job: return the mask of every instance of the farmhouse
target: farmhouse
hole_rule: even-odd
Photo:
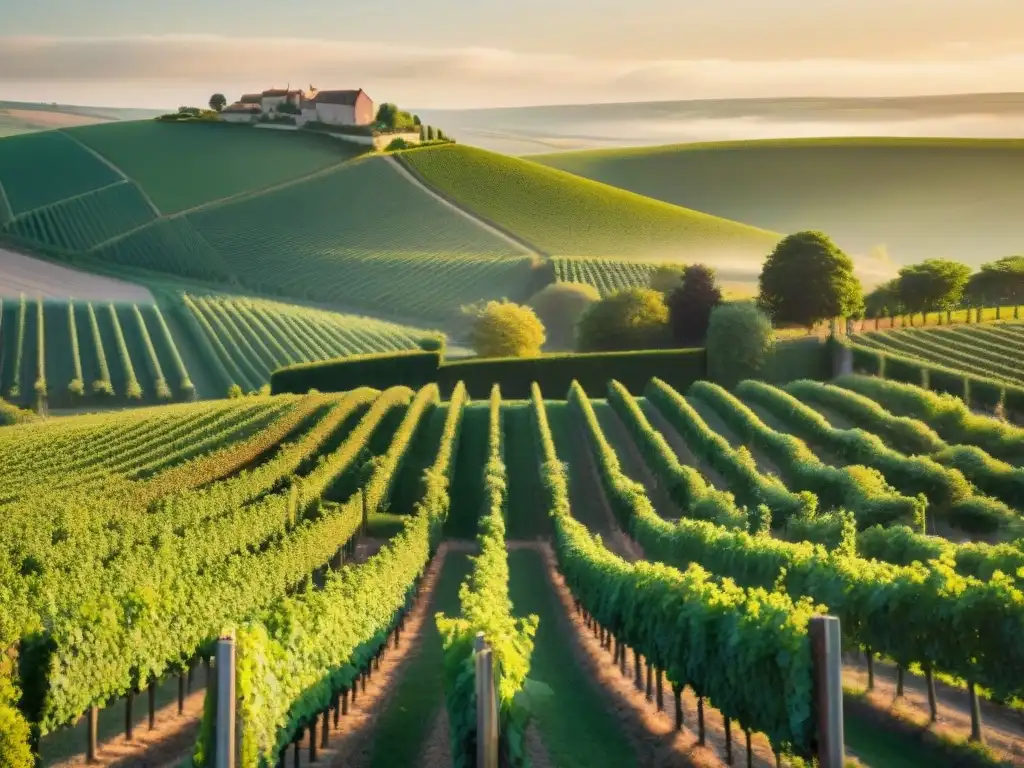
[[[222,113],[223,120],[234,122],[254,122],[265,116],[287,115],[295,119],[297,124],[315,121],[331,125],[363,126],[372,124],[375,116],[375,104],[363,90],[319,90],[311,86],[308,90],[285,88],[272,88],[259,93],[246,94],[237,102],[225,108]]]

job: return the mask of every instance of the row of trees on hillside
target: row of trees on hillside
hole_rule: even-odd
[[[914,315],[946,312],[948,322],[950,313],[958,309],[977,310],[995,305],[997,318],[1001,316],[1000,307],[1012,304],[1015,318],[1019,317],[1019,306],[1024,300],[1024,256],[1012,256],[985,264],[973,274],[969,266],[954,261],[934,259],[902,268],[896,278],[880,286],[865,297],[865,317],[872,318],[907,316],[913,321]]]
[[[777,325],[790,324],[811,327],[825,320],[842,317],[851,319],[908,316],[913,323],[913,316],[946,312],[948,322],[952,312],[959,309],[976,310],[992,306],[999,307],[1013,304],[1015,318],[1019,315],[1019,306],[1024,300],[1024,256],[1013,256],[985,264],[975,273],[966,264],[944,259],[931,259],[901,268],[897,277],[864,296],[859,282],[853,274],[853,261],[821,232],[807,231],[793,234],[783,239],[768,258],[761,273],[759,303]]]

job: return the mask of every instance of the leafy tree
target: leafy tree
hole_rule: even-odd
[[[433,127],[428,125],[427,128],[427,140],[430,141],[434,140],[435,136],[435,131]]]
[[[418,127],[420,128],[419,132],[421,141],[426,141],[428,136],[428,127],[422,124]]]
[[[398,109],[396,105],[392,103],[383,103],[379,106],[376,118],[376,122],[388,128],[393,128],[397,119]]]
[[[420,127],[422,124],[421,117],[420,119],[419,115],[414,114],[412,117],[412,121],[415,126]]]
[[[855,316],[863,305],[861,285],[853,272],[853,262],[826,234],[816,231],[803,231],[788,236],[778,243],[766,261],[759,279],[760,294],[759,305],[778,324],[792,323],[810,328],[825,319]]]
[[[716,282],[714,271],[705,265],[696,264],[686,267],[682,274],[681,285],[670,293],[666,299],[673,342],[679,346],[699,346],[704,344],[711,312],[723,302],[723,295]]]
[[[577,327],[577,348],[583,352],[645,349],[665,346],[668,335],[668,311],[663,294],[650,289],[638,288],[628,288],[614,293],[594,304],[582,315]]]
[[[712,311],[708,327],[706,343],[707,351],[707,372],[710,379],[726,387],[732,387],[744,379],[755,378],[761,375],[774,350],[774,337],[771,321],[753,302],[737,302],[721,305]]]
[[[1010,256],[982,265],[980,270],[972,280],[977,276],[977,283],[980,283],[981,292],[985,299],[982,304],[995,304],[997,312],[997,319],[1001,319],[1001,304],[1010,303],[1014,308],[1014,319],[1019,319],[1019,307],[1024,301],[1024,256]]]
[[[596,288],[587,284],[570,282],[551,283],[532,296],[528,303],[534,310],[546,329],[548,343],[553,346],[563,348],[572,348],[575,338],[576,327],[583,313],[593,304],[600,300],[600,294]]]
[[[875,327],[878,328],[878,320],[883,317],[895,317],[905,314],[905,309],[900,296],[898,280],[894,279],[882,284],[877,287],[865,297],[865,313],[866,317],[875,319]]]
[[[480,357],[527,357],[539,355],[545,339],[545,329],[532,308],[505,301],[490,301],[475,313],[469,335],[471,345]]]
[[[209,108],[219,113],[224,109],[227,104],[227,99],[222,93],[214,93],[209,100]]]
[[[670,294],[682,285],[684,269],[682,266],[674,265],[665,265],[657,268],[652,272],[648,279],[648,287],[665,294]]]
[[[229,388],[227,392],[227,397],[230,399],[235,399],[240,398],[244,396],[244,392],[241,386],[237,384],[232,384]]]
[[[898,285],[900,299],[912,319],[915,312],[920,312],[924,318],[928,312],[949,311],[959,306],[970,276],[970,268],[963,264],[947,260],[931,259],[918,264],[904,267],[899,270]]]

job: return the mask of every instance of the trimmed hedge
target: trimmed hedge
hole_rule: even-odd
[[[618,380],[633,394],[640,394],[652,378],[659,378],[677,388],[685,389],[694,382],[705,378],[706,358],[704,348],[693,349],[549,355],[527,358],[473,358],[462,360],[443,361],[441,353],[421,351],[355,356],[330,361],[292,366],[275,371],[271,379],[272,393],[304,393],[313,388],[323,392],[347,391],[363,385],[383,389],[400,384],[416,389],[435,381],[446,395],[462,380],[465,384],[471,397],[487,398],[493,385],[498,383],[505,399],[529,399],[534,380],[547,391],[568,391],[573,381],[577,381],[588,395],[604,397],[609,380]]]
[[[886,356],[883,370],[885,378],[927,388],[928,386],[927,367],[909,359],[892,356]]]
[[[885,357],[881,352],[861,346],[852,346],[853,368],[855,372],[870,375],[883,376]]]
[[[852,349],[854,372],[877,376],[881,378],[915,385],[928,390],[955,396],[974,408],[994,413],[1005,400],[1006,409],[1018,415],[1018,420],[1024,413],[1024,389],[994,379],[971,375],[959,370],[932,364],[907,356],[883,352],[849,342],[838,342]]]
[[[933,391],[952,395],[967,401],[969,394],[967,376],[949,371],[934,369],[929,372],[928,378],[929,388]]]

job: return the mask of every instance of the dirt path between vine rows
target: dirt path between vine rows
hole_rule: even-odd
[[[436,584],[447,555],[455,551],[471,552],[475,550],[474,542],[445,541],[440,546],[422,581],[420,594],[407,618],[399,647],[390,646],[367,683],[365,691],[361,689],[354,703],[350,704],[347,715],[340,717],[338,729],[331,728],[328,747],[320,750],[318,764],[347,768],[368,768],[373,758],[374,727],[378,718],[392,704],[400,682],[413,661],[423,648],[423,632],[427,622],[434,621],[433,609]],[[443,699],[443,691],[438,691],[438,712],[429,729],[418,764],[424,768],[448,768],[451,764],[448,718]],[[300,747],[304,764],[308,757],[308,735]],[[318,743],[321,735],[318,729]]]
[[[84,718],[67,733],[54,734],[62,741],[73,739],[82,751],[72,756],[56,760],[47,759],[46,754],[53,751],[43,742],[44,765],[54,768],[69,768],[88,765],[132,768],[176,768],[191,752],[197,736],[202,715],[205,690],[195,690],[185,698],[183,713],[179,715],[176,701],[157,710],[154,730],[148,728],[145,693],[136,697],[134,735],[132,742],[125,741],[123,732],[100,743],[96,762],[87,763],[85,754],[86,734]],[[111,719],[123,725],[124,700],[119,700],[100,713],[101,729],[105,720]],[[176,679],[171,678],[164,686],[177,686]],[[197,669],[197,676],[203,673]]]
[[[903,699],[896,699],[896,668],[894,664],[875,660],[875,690],[866,696],[868,703],[876,709],[888,712],[893,716],[911,719],[922,727],[929,727],[928,721],[929,712],[926,683],[924,676],[906,673]],[[980,702],[985,743],[1002,759],[1024,767],[1024,714],[984,699]],[[971,725],[968,694],[965,688],[959,688],[936,681],[938,719],[936,724],[930,727],[937,733],[963,738],[969,734]],[[843,671],[843,685],[860,690],[867,690],[867,666],[862,654],[845,653]]]
[[[575,612],[573,598],[560,573],[551,547],[547,543],[517,542],[509,546],[536,549],[543,556],[548,583],[554,591],[561,607],[562,636],[570,645],[577,660],[607,694],[608,704],[634,747],[639,765],[649,768],[673,768],[692,765],[699,768],[725,766],[725,731],[721,714],[705,705],[705,747],[697,743],[697,701],[688,689],[682,696],[684,728],[675,732],[675,707],[671,689],[666,680],[663,689],[663,710],[658,712],[655,692],[649,700],[646,695],[646,664],[641,656],[641,688],[635,685],[635,659],[632,652],[627,652],[626,674],[622,674],[610,650],[603,649],[598,638],[586,627],[582,617]],[[753,764],[759,768],[772,768],[776,762],[767,739],[755,734],[752,739]],[[746,760],[745,736],[736,727],[732,734],[734,765],[744,765]]]

